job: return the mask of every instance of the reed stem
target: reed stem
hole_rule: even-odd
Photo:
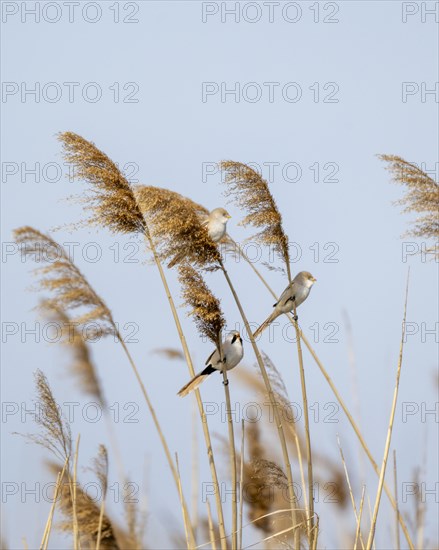
[[[131,365],[133,371],[141,389],[151,415],[165,453],[171,471],[178,490],[179,490],[179,482],[178,473],[173,460],[168,446],[159,422],[157,416],[150,400],[144,384],[141,378],[137,368],[128,349],[119,332],[115,327],[117,340],[119,340]],[[182,503],[183,511],[186,516],[190,518],[187,504],[183,495],[182,498]],[[192,547],[195,547],[195,539],[191,525],[190,535],[189,539]]]
[[[247,332],[260,369],[273,411],[279,438],[281,444],[282,452],[288,483],[288,491],[291,509],[290,507],[295,543],[295,548],[299,550],[300,546],[300,531],[297,527],[299,526],[297,520],[296,506],[297,500],[294,491],[294,487],[293,478],[286,440],[278,404],[275,397],[264,363],[255,340],[247,318],[244,311],[241,303],[227,271],[221,261],[221,268],[225,277],[240,313]]]
[[[302,352],[300,335],[300,331],[297,319],[297,314],[295,302],[294,303],[294,325],[296,334],[296,338],[301,385],[304,414],[305,433],[307,456],[308,488],[308,497],[309,513],[308,532],[310,549],[313,547],[313,538],[315,534],[314,525],[314,486],[313,471],[312,454],[309,421],[309,415],[307,394]]]
[[[203,430],[212,480],[215,490],[215,497],[218,519],[218,526],[220,535],[221,549],[227,550],[227,545],[224,518],[221,499],[220,487],[214,457],[208,424],[201,398],[200,391],[196,388],[195,393]],[[161,262],[151,237],[146,230],[145,237],[152,252],[166,294],[183,350],[185,358],[191,378],[195,376],[195,371],[187,343],[176,308]]]
[[[406,326],[406,319],[408,292],[409,280],[409,273],[407,279],[404,310],[402,331],[399,354],[395,386],[391,411],[386,440],[383,459],[380,472],[378,487],[373,513],[371,526],[367,543],[366,550],[371,550],[372,544],[374,539],[376,526],[386,471],[387,464],[390,448],[397,403],[402,365]]]

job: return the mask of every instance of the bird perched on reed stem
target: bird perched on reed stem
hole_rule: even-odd
[[[306,271],[299,272],[290,284],[284,291],[277,302],[272,306],[275,308],[271,315],[263,322],[253,335],[255,338],[265,330],[276,318],[285,313],[289,313],[302,304],[307,298],[313,285],[316,281],[312,274]]]
[[[221,361],[220,354],[217,349],[210,355],[205,364],[206,366],[204,370],[199,373],[180,390],[177,394],[181,397],[185,396],[196,388],[211,374],[217,371],[222,372],[224,367],[228,371],[234,368],[239,364],[243,357],[244,352],[242,339],[238,331],[234,331],[228,335],[222,345],[223,357],[223,361]]]
[[[216,208],[210,212],[210,213],[206,220],[204,220],[201,224],[207,231],[210,238],[214,243],[219,243],[226,233],[227,223],[231,216],[224,208]],[[168,268],[171,268],[181,261],[185,256],[185,253],[183,252],[174,257],[168,265]]]

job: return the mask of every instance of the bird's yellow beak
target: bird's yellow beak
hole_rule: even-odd
[[[313,284],[314,283],[318,281],[317,280],[314,276],[312,279]]]
[[[226,215],[227,219],[231,219],[232,216],[229,214]]]

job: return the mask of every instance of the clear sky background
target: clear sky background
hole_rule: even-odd
[[[24,11],[34,3],[3,2],[2,73],[2,385],[2,528],[10,548],[21,548],[25,536],[30,548],[37,548],[51,504],[44,500],[44,484],[52,481],[43,464],[49,455],[11,432],[33,433],[32,415],[21,415],[34,399],[33,373],[39,368],[46,373],[59,403],[78,402],[72,424],[73,435],[81,434],[80,464],[87,467],[100,442],[109,443],[104,421],[86,421],[94,412],[66,369],[69,361],[60,349],[44,340],[44,327],[36,325],[38,295],[29,292],[31,263],[23,263],[11,243],[12,229],[27,224],[44,231],[83,219],[81,207],[65,199],[84,190],[82,184],[69,182],[55,134],[71,130],[91,140],[128,171],[130,179],[179,191],[209,208],[226,205],[220,173],[205,175],[215,161],[231,159],[261,166],[284,217],[285,228],[300,254],[292,270],[310,270],[318,280],[300,314],[300,323],[349,406],[359,419],[353,380],[357,376],[362,429],[376,460],[381,463],[396,373],[407,272],[411,266],[407,318],[412,333],[407,337],[392,447],[397,449],[401,507],[413,517],[415,498],[406,493],[418,467],[427,513],[425,534],[431,546],[438,540],[437,513],[438,414],[425,414],[437,406],[437,263],[419,254],[402,255],[424,245],[421,240],[401,239],[411,218],[391,203],[403,195],[403,189],[389,183],[390,177],[376,153],[396,154],[424,166],[438,179],[437,94],[424,94],[438,82],[438,35],[434,15],[424,13],[434,2],[339,2],[299,3],[240,3],[237,18],[224,12],[236,3],[204,3],[196,1],[81,3],[72,12],[63,2],[36,3],[39,20]],[[59,243],[75,243],[75,261],[110,307],[126,335],[137,325],[136,341],[129,344],[151,396],[172,451],[178,451],[185,492],[190,495],[193,397],[181,401],[175,394],[187,379],[187,367],[152,353],[156,348],[180,346],[156,268],[146,264],[142,241],[88,228],[72,233],[62,228],[53,235]],[[93,354],[108,401],[122,412],[115,428],[130,480],[143,486],[148,514],[147,538],[151,547],[166,548],[173,544],[170,531],[182,530],[177,495],[154,429],[121,348],[110,339],[93,345]],[[356,439],[341,410],[335,413],[336,424],[323,421],[335,399],[308,352],[304,352],[309,398],[320,413],[310,427],[314,449],[340,465],[336,437],[339,433],[359,504],[363,475],[373,507],[377,478],[358,450]],[[229,269],[252,323],[267,317],[273,301],[246,265],[228,260]],[[292,401],[301,402],[296,349],[278,330],[271,343],[267,332],[260,342],[282,373]],[[320,499],[315,508],[321,515],[321,547],[340,548],[355,522],[350,504],[343,510]],[[219,297],[230,327],[240,322],[239,314],[219,273],[207,279]],[[394,545],[394,520],[384,495],[376,540],[377,549]],[[181,309],[186,335],[199,367],[212,348],[199,339],[194,326]],[[229,233],[241,242],[252,234],[237,225],[244,214],[230,204]],[[232,399],[242,407],[256,396],[239,384],[237,372],[231,374]],[[202,394],[205,401],[222,403],[222,387],[218,377],[207,382]],[[352,323],[355,377],[349,364],[349,348],[344,311]],[[209,418],[212,433],[225,437],[228,429],[218,413]],[[210,479],[200,429],[200,484]],[[261,269],[279,293],[287,283],[281,274]],[[247,341],[242,369],[253,369],[254,357]],[[55,532],[51,547],[69,548],[69,539]],[[244,543],[256,543],[262,535],[252,530]],[[174,271],[168,274],[173,291],[179,293]],[[227,481],[227,460],[223,459],[219,474]],[[221,90],[237,87],[241,93],[221,95]],[[121,511],[112,496],[109,510]],[[113,462],[110,483],[118,481]],[[137,423],[122,422],[130,412]],[[26,332],[36,327],[40,339]],[[215,437],[215,448],[221,453],[221,441]],[[212,93],[203,97],[203,82]],[[25,494],[37,484],[37,495]],[[93,479],[81,470],[81,480]]]

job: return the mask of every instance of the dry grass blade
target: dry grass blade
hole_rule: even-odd
[[[212,550],[216,550],[215,534],[210,505],[210,503],[208,499],[206,499],[207,514],[208,518],[207,520],[210,542]]]
[[[80,527],[80,542],[83,549],[95,550],[99,527],[100,509],[81,486],[78,482],[76,488],[76,512],[78,524]],[[60,509],[64,517],[59,526],[61,530],[69,532],[73,531],[74,514],[71,489],[69,481],[61,484],[61,488],[58,503]],[[118,550],[119,546],[116,539],[112,523],[108,517],[104,513],[102,521],[101,538],[100,550]],[[49,466],[55,472],[59,472],[61,468],[58,464]]]
[[[201,206],[175,192],[160,188],[149,186],[137,187],[135,193],[136,199],[142,212],[147,220],[151,236],[157,245],[158,252],[162,261],[172,262],[175,258],[181,256],[182,251],[187,262],[196,266],[213,270],[218,269],[221,257],[218,247],[209,236],[207,229],[201,223],[201,213],[205,211]]]
[[[33,442],[47,448],[63,461],[70,461],[72,452],[72,438],[69,424],[62,414],[60,408],[55,400],[46,377],[39,369],[35,374],[36,389],[38,396],[38,411],[35,415],[35,421],[43,430],[43,434],[32,434],[25,436]]]
[[[414,237],[432,238],[437,241],[439,237],[439,212],[438,208],[439,202],[439,183],[435,181],[427,174],[414,164],[406,161],[399,156],[391,155],[379,155],[380,159],[388,163],[388,170],[393,174],[393,180],[397,183],[405,186],[407,190],[407,195],[397,203],[405,206],[404,212],[415,212],[422,215],[416,219],[414,228],[407,234]],[[439,257],[439,249],[436,241],[435,246],[430,249]]]
[[[78,329],[76,325],[65,312],[56,307],[47,309],[47,316],[56,323],[60,329],[61,333],[61,342],[69,347],[73,357],[73,360],[70,366],[70,371],[77,377],[80,387],[85,393],[94,397],[103,408],[105,407],[105,402],[102,389],[97,375],[95,366],[91,358],[90,350],[82,334]],[[43,303],[42,310],[45,307]]]
[[[350,481],[350,479],[341,444],[339,436],[337,434],[337,441],[340,453],[341,458],[343,465],[348,486],[349,492],[351,498],[351,502],[357,526],[359,529],[360,521],[359,516],[357,512],[357,508],[355,503],[355,499],[353,493]],[[364,550],[364,543],[360,530],[356,535],[355,542],[354,546],[356,547],[358,534],[359,535],[362,548]],[[364,486],[363,488],[363,499],[364,497]]]
[[[99,521],[98,532],[96,546],[96,550],[99,550],[101,541],[102,533],[103,520],[105,509],[105,503],[108,487],[108,470],[109,466],[108,461],[108,455],[106,447],[102,443],[99,447],[99,451],[97,456],[94,460],[94,471],[101,487],[102,498],[101,501]]]
[[[219,340],[221,333],[225,325],[225,320],[222,312],[220,308],[220,301],[215,297],[207,286],[202,276],[194,270],[191,266],[185,264],[179,266],[179,280],[182,286],[182,294],[185,304],[191,308],[189,315],[193,316],[197,328],[201,336],[205,336],[219,348]]]
[[[395,527],[396,545],[396,550],[400,550],[400,540],[399,519],[400,513],[399,509],[398,494],[397,466],[396,457],[396,449],[393,452],[393,460],[394,482],[394,488],[396,508],[395,513],[395,517],[396,523]]]
[[[357,545],[359,536],[361,540],[361,523],[363,510],[365,494],[366,487],[367,486],[363,485],[358,516],[355,537],[354,546],[354,550],[357,550]]]
[[[374,538],[381,498],[384,484],[387,462],[390,449],[391,439],[396,410],[402,364],[406,327],[407,302],[408,298],[409,278],[409,271],[407,278],[403,319],[402,328],[402,333],[400,345],[399,355],[393,399],[386,439],[383,459],[380,472],[377,493],[373,513],[371,526],[367,543],[367,550],[371,549]]]
[[[83,326],[89,323],[98,323],[100,332],[104,334],[114,334],[114,324],[110,311],[102,299],[98,296],[79,269],[75,266],[64,249],[50,237],[31,227],[22,227],[14,231],[14,238],[19,245],[24,258],[33,257],[35,261],[47,264],[35,271],[40,275],[39,287],[53,295],[42,303],[44,308],[60,310],[66,312],[80,309],[82,312],[70,320],[78,326]]]
[[[225,171],[225,182],[228,187],[226,194],[234,196],[238,205],[249,213],[242,221],[242,225],[251,225],[262,230],[254,238],[263,244],[273,248],[282,258],[286,267],[289,281],[291,281],[290,266],[290,258],[288,244],[288,239],[284,231],[282,223],[282,216],[270,191],[268,184],[260,174],[245,164],[232,161],[222,161],[219,166]]]
[[[59,133],[59,139],[63,145],[64,159],[74,167],[74,178],[86,181],[92,185],[92,192],[86,193],[82,201],[90,212],[90,216],[87,222],[91,224],[104,226],[113,232],[130,233],[143,233],[145,228],[144,220],[136,201],[130,184],[112,160],[91,142],[72,132]]]
[[[68,459],[66,459],[63,468],[61,472],[58,472],[50,512],[48,518],[40,547],[41,550],[47,550],[48,545],[52,526],[53,518],[60,488],[62,479],[63,479],[65,471],[68,466]]]

